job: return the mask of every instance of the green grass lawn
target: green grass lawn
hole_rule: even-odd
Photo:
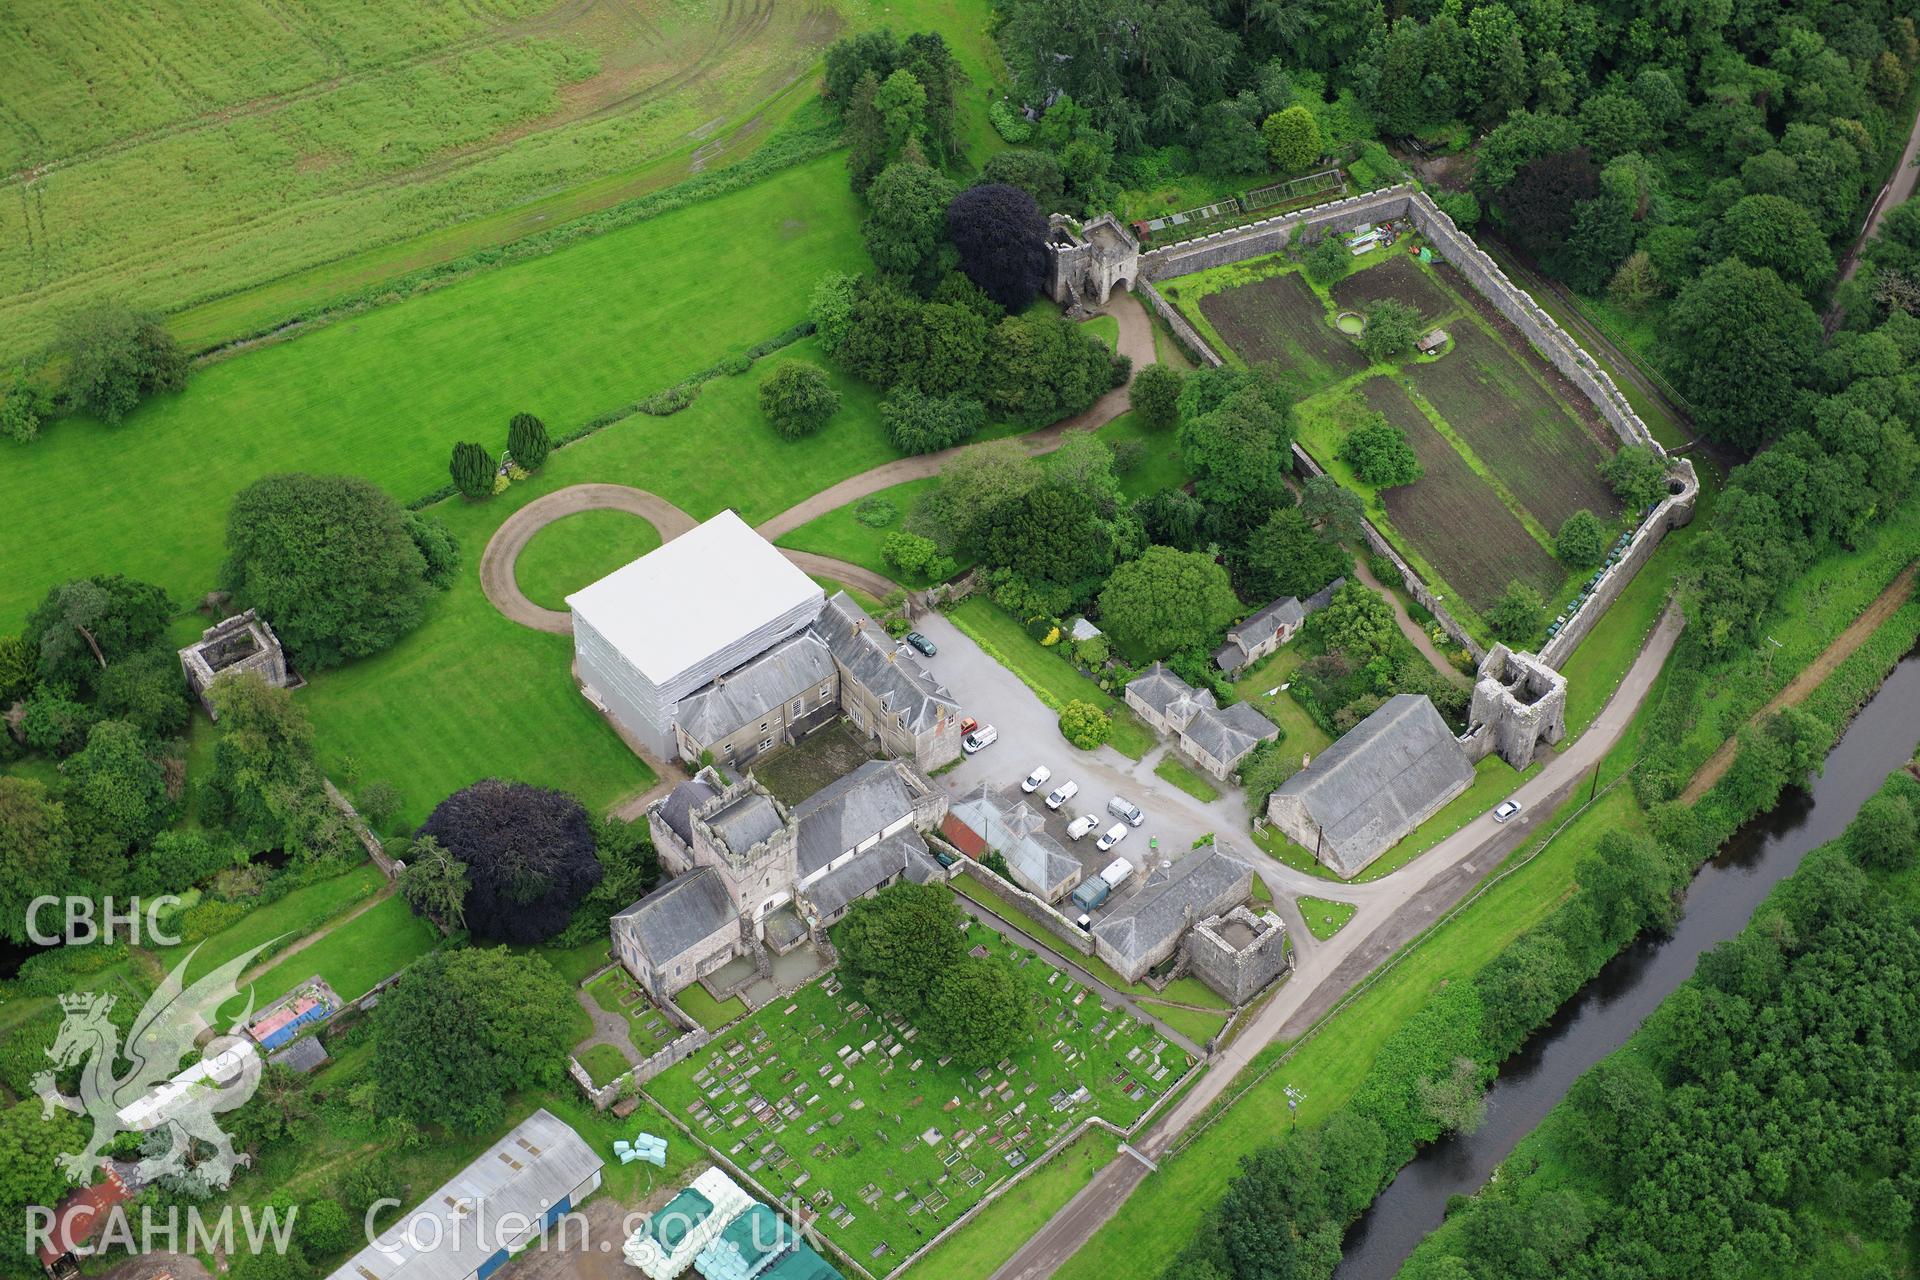
[[[537,605],[554,610],[565,610],[565,597],[660,546],[661,539],[651,522],[627,512],[612,510],[589,510],[570,515],[535,533],[514,564],[516,580],[522,592]]]
[[[601,936],[571,948],[561,949],[544,945],[511,947],[517,952],[537,954],[547,961],[569,984],[578,985],[590,973],[605,966],[612,959],[608,937]]]
[[[191,981],[260,944],[288,945],[314,932],[328,921],[378,892],[388,882],[380,870],[370,862],[358,865],[346,874],[299,888],[251,912],[235,924],[199,943],[186,977]],[[169,969],[194,948],[186,945],[176,948],[154,948],[155,955]]]
[[[1111,713],[1114,727],[1108,744],[1135,761],[1143,758],[1156,742],[1152,732],[1119,700],[1085,677],[1057,647],[1045,647],[1028,635],[1024,627],[989,598],[975,594],[946,610],[952,621],[986,651],[1015,674],[1047,704],[1057,708],[1074,699],[1090,702]]]
[[[1313,857],[1311,851],[1302,849],[1271,825],[1260,831],[1251,833],[1249,838],[1265,852],[1289,867],[1337,884],[1342,882],[1336,874]]]
[[[830,976],[768,1006],[646,1086],[648,1094],[720,1151],[744,1144],[736,1159],[765,1161],[753,1175],[771,1194],[782,1194],[804,1175],[810,1196],[823,1187],[854,1212],[851,1222],[816,1224],[825,1235],[883,1275],[922,1242],[1094,1113],[1123,1128],[1138,1118],[1155,1097],[1177,1086],[1193,1061],[1153,1030],[1056,969],[1045,957],[1012,947],[987,927],[970,922],[967,941],[996,957],[1034,1012],[1031,1042],[1010,1055],[1008,1070],[942,1065],[908,1024],[865,1009]],[[746,1129],[740,1119],[755,1108],[741,1082],[768,1101],[784,1100],[787,1109]],[[1078,1102],[1064,1101],[1076,1088],[1087,1091]]]
[[[1108,347],[1110,352],[1117,350],[1119,331],[1118,321],[1114,316],[1104,314],[1095,316],[1081,323],[1082,331],[1099,339]]]
[[[1355,904],[1346,902],[1309,896],[1301,896],[1295,900],[1314,939],[1325,941],[1334,935],[1349,922],[1356,910]]]
[[[1221,792],[1208,780],[1169,752],[1154,769],[1155,774],[1180,790],[1206,804],[1219,799]]]
[[[265,1004],[315,976],[323,978],[344,1000],[356,1000],[380,982],[436,947],[441,939],[438,930],[424,918],[414,915],[405,900],[396,894],[374,905],[298,953],[291,955],[260,976],[254,985],[256,1004]]]
[[[0,504],[17,528],[33,530],[33,552],[0,582],[0,618],[8,629],[51,585],[76,576],[115,571],[159,584],[186,601],[214,586],[228,501],[248,481],[279,471],[349,472],[366,476],[406,501],[447,483],[447,456],[455,439],[481,439],[498,450],[513,412],[536,412],[556,435],[642,397],[800,321],[814,282],[825,270],[858,268],[865,262],[839,156],[827,156],[741,191],[695,205],[201,368],[183,392],[156,398],[115,428],[78,420],[51,423],[0,472]],[[643,419],[640,454],[661,453],[634,482],[713,510],[755,489],[756,475],[792,475],[794,499],[819,487],[807,466],[768,466],[760,450],[741,452],[703,436],[698,419]],[[711,480],[692,489],[672,483],[696,464]],[[698,270],[675,271],[691,244],[701,245]],[[754,411],[727,433],[754,429],[773,439]],[[186,450],[196,465],[177,465]]]
[[[834,557],[866,568],[908,586],[923,587],[932,585],[928,579],[906,575],[885,561],[882,551],[887,536],[900,531],[916,500],[939,482],[931,477],[889,487],[858,503],[849,504],[817,517],[778,539],[778,546]],[[854,516],[857,507],[878,498],[893,508],[893,514],[884,524],[869,527]]]
[[[1185,485],[1191,478],[1180,456],[1175,431],[1149,431],[1130,409],[1099,428],[1096,433],[1102,440],[1117,448],[1125,442],[1138,441],[1144,448],[1137,465],[1119,475],[1121,496],[1129,501],[1161,490]]]
[[[593,981],[585,989],[600,1008],[623,1018],[628,1023],[629,1037],[635,1048],[644,1057],[650,1056],[677,1037],[677,1029],[653,1004],[638,983],[624,968],[616,967]]]
[[[697,983],[678,993],[673,999],[685,1013],[710,1031],[717,1031],[745,1015],[747,1011],[743,1002],[736,996],[717,1002]]]
[[[631,1065],[618,1049],[608,1044],[598,1043],[575,1055],[597,1088],[605,1086],[625,1073]]]
[[[1100,1129],[1089,1129],[981,1212],[971,1222],[918,1261],[909,1274],[917,1280],[981,1280],[1007,1261],[1033,1234],[1119,1154],[1117,1139]]]
[[[1302,756],[1316,756],[1332,744],[1332,740],[1289,692],[1279,687],[1290,682],[1307,655],[1298,644],[1288,644],[1257,663],[1238,678],[1233,685],[1236,695],[1281,728],[1280,747],[1289,764],[1287,774],[1297,771]]]
[[[1195,1010],[1152,1000],[1142,1000],[1141,1005],[1155,1016],[1199,1045],[1204,1046],[1225,1027],[1226,1014]]]

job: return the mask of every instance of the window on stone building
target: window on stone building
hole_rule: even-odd
[[[762,739],[757,750],[764,752],[771,749],[774,744],[773,738],[769,737]]]

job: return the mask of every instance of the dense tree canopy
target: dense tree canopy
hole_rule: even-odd
[[[296,667],[312,672],[385,649],[420,623],[431,596],[428,563],[414,537],[406,512],[381,488],[359,477],[285,474],[265,477],[239,492],[230,508],[227,527],[228,557],[220,578],[239,604],[254,607],[270,621]]]
[[[894,163],[881,172],[867,191],[869,214],[862,231],[868,253],[882,273],[923,294],[931,291],[956,262],[956,251],[947,236],[947,209],[955,194],[952,182],[926,164]]]
[[[1698,426],[1716,439],[1744,448],[1754,448],[1782,428],[1802,420],[1802,395],[1796,383],[1819,354],[1821,326],[1811,307],[1771,269],[1728,259],[1709,268],[1678,294],[1667,317],[1666,332],[1676,368],[1694,402]]]
[[[519,1089],[555,1087],[562,1082],[573,1033],[562,1011],[572,1006],[572,992],[542,956],[515,954],[503,948],[473,948],[447,952],[438,950],[415,962],[382,998],[374,1018],[374,1078],[379,1082],[381,1111],[420,1126],[443,1126],[459,1133],[482,1134],[504,1123],[506,1096]]]
[[[483,779],[442,800],[416,834],[416,840],[430,836],[466,867],[469,881],[465,904],[465,921],[476,937],[521,944],[543,942],[567,927],[576,906],[603,878],[590,817],[578,801],[565,792],[497,779]]]
[[[901,883],[854,904],[834,933],[847,981],[871,1005],[913,1017],[923,1010],[940,974],[964,959],[960,913],[954,895],[942,886]]]
[[[150,393],[177,390],[186,382],[191,361],[158,316],[103,302],[72,313],[63,321],[55,346],[65,365],[64,395],[72,407],[110,424],[118,423]]]
[[[1098,598],[1102,628],[1121,647],[1139,658],[1156,658],[1211,641],[1238,613],[1241,605],[1232,590],[1226,570],[1207,555],[1152,545],[1138,558],[1116,567]]]
[[[1030,192],[1018,186],[991,183],[974,186],[956,195],[947,210],[947,233],[958,254],[961,271],[999,305],[1016,312],[1026,307],[1043,289],[1047,280],[1046,217]]]
[[[839,408],[840,396],[823,369],[802,361],[785,361],[761,382],[758,396],[761,409],[779,435],[787,439],[797,439],[817,433]]]

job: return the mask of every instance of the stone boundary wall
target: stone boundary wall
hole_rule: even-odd
[[[391,882],[396,876],[397,864],[386,852],[382,844],[347,798],[329,778],[323,777],[323,789],[328,799],[341,814],[371,859]]]
[[[962,874],[971,875],[990,887],[990,894],[1017,899],[1030,908],[1034,922],[1046,926],[1061,942],[1083,955],[1091,956],[1095,953],[1094,939],[1048,903],[1011,882],[1001,880],[965,855],[953,850],[954,855],[959,859],[948,871],[948,882]],[[977,909],[992,911],[990,907],[969,901]]]
[[[1425,201],[1436,216],[1440,212],[1407,184],[1352,196],[1210,234],[1178,244],[1141,253],[1141,278],[1157,281],[1282,251],[1297,229],[1312,239],[1311,233],[1332,223],[1344,229],[1368,220],[1386,220],[1406,216],[1414,199]]]
[[[1674,464],[1669,476],[1681,484],[1681,491],[1662,500],[1640,524],[1620,558],[1602,572],[1601,579],[1563,628],[1540,649],[1540,659],[1558,670],[1652,556],[1667,532],[1690,523],[1696,506],[1699,489],[1696,473],[1690,459],[1669,459]]]
[[[1667,531],[1690,522],[1698,496],[1698,480],[1690,461],[1671,457],[1653,436],[1609,375],[1423,192],[1408,184],[1319,205],[1142,254],[1140,282],[1151,307],[1202,362],[1217,367],[1225,362],[1151,283],[1284,250],[1296,232],[1309,239],[1329,224],[1344,229],[1364,221],[1409,217],[1443,259],[1451,264],[1527,338],[1530,344],[1585,396],[1624,443],[1644,445],[1670,463],[1670,476],[1681,488],[1660,503],[1638,527],[1625,553],[1605,573],[1565,627],[1541,648],[1540,657],[1555,668],[1565,661],[1655,550]],[[1485,653],[1369,520],[1363,527],[1368,546],[1394,563],[1407,589],[1478,662]],[[1309,474],[1325,473],[1296,442],[1293,455]]]
[[[707,1045],[712,1040],[712,1034],[702,1027],[695,1026],[691,1031],[683,1030],[681,1035],[604,1086],[596,1088],[578,1059],[570,1055],[568,1062],[569,1075],[596,1110],[604,1110],[617,1099],[624,1084],[631,1079],[636,1086],[643,1085]]]
[[[1449,636],[1466,648],[1477,664],[1485,655],[1486,649],[1475,640],[1449,611],[1439,597],[1416,571],[1392,546],[1369,518],[1363,522],[1363,532],[1370,550],[1388,559],[1393,565],[1408,593],[1437,620]],[[1312,476],[1326,475],[1325,470],[1296,442],[1292,447],[1297,466]]]

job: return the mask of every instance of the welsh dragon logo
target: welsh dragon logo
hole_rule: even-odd
[[[200,1051],[206,1073],[174,1083],[183,1058],[205,1031],[213,1028],[220,1008],[238,996],[238,976],[270,941],[233,959],[186,986],[184,978],[198,945],[174,968],[146,1002],[123,1043],[110,1015],[116,996],[79,992],[60,997],[65,1015],[54,1044],[46,1051],[55,1068],[37,1073],[33,1083],[47,1117],[57,1107],[93,1120],[92,1138],[82,1152],[60,1155],[61,1170],[78,1185],[91,1182],[104,1163],[104,1154],[122,1130],[165,1131],[169,1140],[163,1149],[149,1139],[135,1175],[142,1182],[165,1176],[190,1176],[212,1188],[226,1188],[236,1167],[250,1162],[214,1120],[215,1113],[233,1110],[250,1099],[258,1085],[263,1062],[249,1040],[232,1032],[252,1018],[253,1002],[250,987],[246,1004],[226,1034],[213,1037]],[[79,1092],[76,1097],[59,1092],[54,1072],[81,1065]],[[194,1142],[211,1149],[211,1154],[192,1161]],[[115,1072],[122,1061],[132,1064],[124,1076]]]

